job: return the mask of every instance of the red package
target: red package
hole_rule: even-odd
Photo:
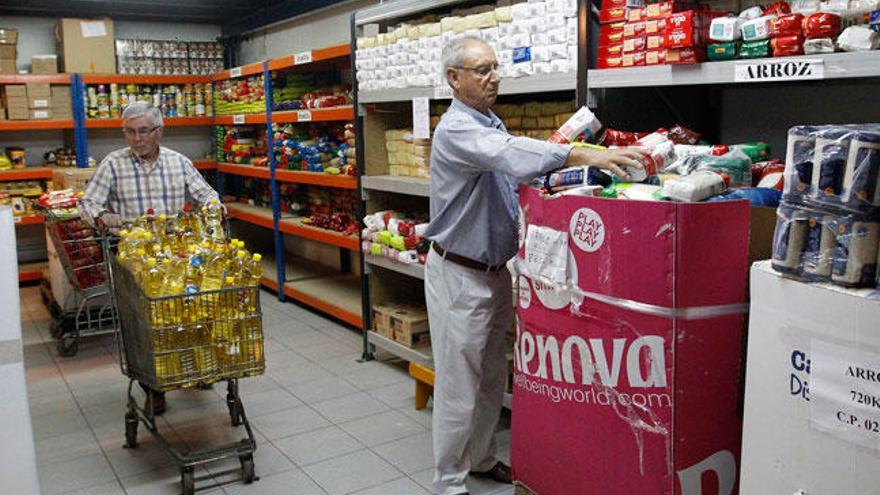
[[[672,30],[667,30],[665,37],[665,48],[684,48],[704,45],[707,37],[702,29],[674,29]]]
[[[627,131],[612,129],[609,128],[605,130],[601,143],[604,146],[624,146],[632,144],[639,138],[636,133]]]
[[[614,46],[599,46],[597,54],[598,58],[603,58],[618,57],[622,56],[624,49],[624,45],[616,45]]]
[[[674,65],[682,65],[699,63],[705,61],[706,58],[705,49],[700,47],[690,47],[686,48],[666,49],[666,63]]]
[[[771,45],[774,57],[779,57],[801,55],[804,53],[803,47],[804,43],[803,35],[797,34],[795,35],[773,38],[771,41]]]
[[[641,52],[625,53],[622,57],[622,66],[624,67],[641,66],[645,65],[645,60],[646,52],[642,51]]]
[[[834,38],[841,32],[841,19],[839,15],[831,13],[814,13],[804,18],[802,22],[803,33],[807,39],[824,38]]]
[[[644,20],[646,17],[646,7],[641,7],[639,8],[628,8],[626,12],[626,18],[627,22],[638,22]]]
[[[699,143],[701,135],[694,131],[687,128],[680,124],[677,124],[669,129],[666,136],[675,144],[694,145]]]
[[[601,25],[599,40],[599,45],[617,45],[622,44],[624,33],[624,23],[617,23],[613,24]]]
[[[704,18],[700,15],[702,12],[691,10],[672,14],[666,18],[666,27],[667,31],[676,29],[691,30],[695,27],[701,27],[704,23]]]
[[[605,0],[602,2],[602,6],[607,9],[614,8],[625,8],[627,1],[625,0]]]
[[[646,48],[649,50],[658,50],[666,47],[665,35],[651,35],[646,37]]]
[[[768,161],[758,162],[752,165],[752,187],[759,187],[758,185],[769,175],[776,174],[780,174],[779,182],[780,190],[781,188],[781,175],[784,171],[785,166],[783,161],[779,159],[774,159]],[[762,186],[767,187],[776,188],[775,184],[772,186]]]
[[[776,16],[790,14],[791,10],[789,4],[784,1],[778,1],[768,6],[765,10],[763,15],[768,16],[772,15]]]
[[[646,9],[646,17],[649,19],[659,19],[664,18],[675,12],[698,9],[700,8],[698,4],[670,1],[672,0],[649,4]]]
[[[645,30],[646,34],[661,34],[665,31],[666,25],[666,18],[662,19],[657,19],[649,20],[645,21]]]
[[[771,20],[770,29],[770,33],[771,37],[778,37],[796,35],[802,34],[802,28],[803,14],[788,14],[786,15],[781,15]]]
[[[646,52],[646,65],[661,65],[666,63],[666,49],[661,49],[659,50],[650,50]]]
[[[628,23],[624,24],[624,38],[629,38],[645,36],[646,32],[645,31],[646,23],[644,22]]]
[[[645,36],[637,38],[629,38],[624,40],[623,48],[623,52],[626,53],[645,51],[646,47],[646,38]]]
[[[622,22],[626,20],[626,9],[621,7],[616,7],[614,8],[601,9],[599,13],[599,22],[602,24]]]
[[[601,57],[597,59],[597,67],[600,69],[605,69],[618,68],[622,66],[622,56],[616,56],[612,57],[602,58]]]
[[[714,156],[721,156],[727,154],[730,150],[728,146],[726,145],[712,145],[711,153],[710,154]]]

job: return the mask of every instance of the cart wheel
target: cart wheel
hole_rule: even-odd
[[[78,350],[78,339],[74,337],[65,337],[58,341],[57,350],[60,356],[65,357],[71,357],[77,354]]]
[[[249,484],[253,483],[256,479],[255,472],[255,467],[252,453],[251,454],[239,456],[241,462],[242,476],[245,484]]]
[[[49,329],[51,337],[54,339],[60,339],[64,332],[63,320],[56,319],[52,321]]]
[[[194,472],[192,467],[185,467],[181,469],[181,479],[182,491],[183,495],[190,495],[194,494],[195,489],[194,484],[195,483],[194,476]]]
[[[137,441],[138,421],[138,417],[136,413],[130,411],[125,414],[125,437],[126,439],[125,448],[132,449],[137,448],[138,444]]]

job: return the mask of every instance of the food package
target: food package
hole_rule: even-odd
[[[599,12],[599,20],[600,24],[607,24],[620,22],[624,22],[626,19],[626,9],[621,7],[614,7],[616,8],[601,9]]]
[[[744,21],[756,19],[764,15],[764,9],[760,6],[753,6],[741,12],[738,17]]]
[[[640,137],[635,133],[627,131],[612,129],[606,129],[601,140],[601,144],[605,146],[626,146],[635,143]]]
[[[627,8],[626,15],[626,22],[631,23],[643,21],[646,17],[646,11],[645,7],[631,7]]]
[[[577,136],[583,132],[589,137],[595,135],[602,127],[601,123],[588,107],[583,106],[562,126],[552,134],[548,141],[555,143],[564,144],[572,142]]]
[[[597,54],[598,59],[613,57],[621,57],[623,53],[624,45],[616,45],[614,46],[599,46]]]
[[[722,193],[727,187],[724,178],[717,173],[710,171],[702,171],[674,180],[667,181],[662,187],[661,194],[675,201],[686,202],[697,202]]]
[[[741,39],[741,28],[742,20],[737,17],[717,17],[711,21],[710,30],[710,39],[722,42],[730,42]]]
[[[797,35],[801,35],[802,31],[803,15],[798,13],[781,15],[772,19],[770,29],[770,33],[772,37],[777,37]]]
[[[599,57],[597,60],[597,69],[606,69],[617,68],[622,67],[622,55],[620,56],[610,56],[605,58]]]
[[[814,39],[809,39],[804,41],[804,53],[809,55],[812,54],[817,54],[834,53],[835,49],[834,42],[831,38],[816,38]]]
[[[800,55],[804,54],[803,44],[805,40],[801,34],[787,36],[776,37],[771,40],[771,46],[773,53],[773,57],[780,57]]]
[[[838,38],[838,46],[841,50],[850,52],[859,51],[876,50],[880,45],[880,34],[864,26],[850,26],[844,30]]]
[[[600,46],[605,45],[611,45],[622,44],[624,36],[625,27],[625,23],[617,23],[611,24],[602,25],[600,29],[599,44]]]
[[[762,16],[757,18],[748,20],[742,23],[741,29],[743,41],[755,41],[768,39],[770,36],[770,23],[773,18],[772,16]]]
[[[666,49],[666,63],[676,65],[696,64],[704,61],[706,57],[704,48],[699,47],[692,47],[688,48]]]
[[[834,38],[841,32],[842,26],[842,22],[841,18],[838,14],[827,12],[822,12],[809,15],[804,18],[802,22],[803,32],[804,36],[808,39],[821,38]]]
[[[626,38],[644,37],[646,34],[646,22],[637,22],[635,23],[628,23],[624,24],[623,29],[623,37]]]
[[[771,54],[769,38],[764,40],[756,41],[748,41],[743,43],[740,48],[739,54],[739,58],[744,59],[769,57]]]
[[[624,53],[641,52],[645,51],[647,47],[647,40],[645,36],[641,37],[624,39],[623,50]]]
[[[669,140],[676,145],[697,145],[700,141],[701,135],[698,133],[680,124],[676,124],[666,132],[666,135]]]
[[[624,53],[622,57],[622,66],[625,67],[644,66],[646,63],[646,51],[637,51],[639,52]]]
[[[645,57],[645,65],[662,65],[666,63],[666,49],[660,49],[658,50],[647,50]]]
[[[731,42],[712,44],[707,47],[707,56],[710,61],[722,61],[735,59],[737,54],[737,43],[732,41]]]
[[[650,35],[657,34],[662,34],[665,32],[666,24],[666,19],[664,18],[662,19],[654,19],[645,21],[645,30],[646,34]]]
[[[647,5],[645,14],[646,18],[652,20],[663,19],[674,13],[690,10],[694,10],[699,8],[698,3],[691,3],[672,1],[663,1]]]
[[[791,9],[789,5],[786,1],[778,1],[766,7],[764,11],[764,15],[768,15],[777,16],[785,15],[791,13]]]

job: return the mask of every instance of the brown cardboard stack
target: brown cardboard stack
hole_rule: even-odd
[[[69,120],[73,119],[72,109],[71,90],[69,85],[53,85],[51,88],[51,95],[50,108],[53,119],[65,120]]]
[[[116,64],[114,30],[113,20],[107,19],[78,19],[67,18],[58,20],[55,31],[63,72],[74,73],[116,73]]]
[[[17,53],[17,47],[18,33],[16,29],[0,28],[0,74],[15,74],[17,71],[16,63]]]
[[[26,91],[29,113],[29,118],[33,120],[44,120],[53,118],[50,106],[51,102],[51,88],[49,83],[26,83]]]
[[[65,168],[53,168],[52,177],[53,186],[56,190],[71,189],[75,192],[80,192],[85,190],[88,182],[94,174],[97,168],[82,168],[69,167]]]
[[[32,63],[31,74],[56,74],[58,71],[57,55],[34,55],[32,58]]]
[[[4,88],[3,98],[5,107],[7,112],[7,116],[9,120],[27,120],[29,117],[29,113],[27,93],[25,85],[6,85]]]
[[[391,303],[373,305],[372,310],[373,331],[378,334],[411,348],[422,348],[430,346],[430,336],[426,308],[412,305]]]

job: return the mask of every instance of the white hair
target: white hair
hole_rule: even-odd
[[[485,41],[478,37],[474,36],[462,36],[454,38],[447,43],[443,49],[441,57],[444,76],[448,78],[448,69],[462,67],[464,63],[465,53],[465,46],[471,43],[475,42],[488,45]]]
[[[137,101],[127,105],[123,111],[122,116],[123,120],[141,117],[144,116],[148,117],[154,126],[163,126],[163,119],[161,111],[150,103]]]

